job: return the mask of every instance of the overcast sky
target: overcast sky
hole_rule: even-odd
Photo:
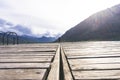
[[[31,29],[32,33],[37,35],[42,34],[50,33],[50,34],[54,36],[55,35],[59,33],[63,34],[64,32],[72,27],[73,27],[80,22],[91,15],[92,14],[97,12],[115,5],[120,3],[120,0],[0,0],[0,18],[2,18],[9,21],[14,23],[15,24],[21,24],[26,26]]]

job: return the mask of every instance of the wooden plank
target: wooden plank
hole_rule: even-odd
[[[45,48],[56,49],[58,45],[52,46],[54,45],[51,46],[47,45],[43,46],[45,45],[41,46],[36,46],[38,45],[34,46],[27,46],[29,45],[25,46],[20,45],[14,46],[10,45],[12,46],[0,46],[0,50],[1,49],[7,48],[5,49],[12,48]]]
[[[0,49],[1,52],[21,52],[26,51],[30,51],[34,52],[32,51],[41,52],[55,52],[56,50],[57,49],[44,48],[36,48],[38,49],[34,48],[36,49],[32,48],[30,49],[26,48],[18,49],[20,48],[13,49],[15,48],[10,48],[6,49],[7,48],[4,49]]]
[[[6,53],[0,53],[0,57],[7,56],[54,56],[55,54],[55,52],[17,52],[19,53],[15,52],[9,53],[10,52]]]
[[[71,69],[74,70],[78,71],[87,70],[120,70],[120,63],[118,64],[119,63],[113,64],[115,63],[103,64],[78,64],[74,63],[76,64],[72,63],[74,64],[70,64]]]
[[[0,48],[57,48],[58,45],[30,45],[26,44],[28,45],[15,45],[17,46],[13,45],[9,45],[3,46],[0,45]]]
[[[75,78],[75,80],[85,80],[83,79],[88,80],[98,80],[96,79],[103,80],[101,79],[105,80],[103,79],[111,80],[115,80],[113,79],[118,80],[120,79],[120,70],[100,70],[96,71],[92,70],[90,71],[72,71]]]
[[[108,58],[112,57],[110,58],[114,57],[112,58],[119,57],[120,57],[120,54],[116,54],[112,53],[114,54],[92,54],[80,55],[81,54],[75,55],[69,55],[71,54],[67,55],[68,60],[69,59],[76,59],[89,58]]]
[[[88,42],[86,41],[84,42],[75,42],[63,43],[64,47],[73,47],[77,46],[82,47],[80,46],[85,47],[89,47],[87,46],[92,47],[105,47],[103,48],[107,47],[111,47],[118,46],[120,45],[119,41],[92,41]],[[65,44],[65,45],[64,46],[64,44]]]
[[[72,55],[76,54],[76,53],[81,55],[81,54],[85,55],[83,54],[91,54],[89,55],[94,54],[109,54],[120,53],[120,48],[119,47],[113,48],[115,47],[111,48],[113,47],[105,47],[105,44],[104,46],[99,48],[100,47],[95,46],[97,47],[93,47],[89,46],[83,48],[79,47],[79,49],[74,48],[66,49],[65,50],[65,51],[67,55],[71,54]]]
[[[20,56],[16,55],[18,56],[0,56],[1,59],[21,59],[26,58],[24,59],[35,58],[53,58],[53,56]]]
[[[72,70],[75,80],[94,80],[99,79],[99,80],[103,79],[107,79],[109,80],[114,79],[119,80],[120,78],[120,74],[119,76],[120,72],[120,47],[119,43],[115,44],[111,44],[111,42],[106,42],[108,43],[104,42],[82,42],[78,43],[69,43],[63,44],[64,46],[63,45],[65,52],[65,53],[68,59],[70,66],[71,67],[73,71]]]
[[[46,46],[48,45],[44,46],[23,46],[17,45],[19,46],[11,47],[13,46],[9,47],[11,46],[0,47],[0,49],[25,49],[23,48],[30,49],[39,49],[37,48],[42,49],[56,49],[58,47],[56,46]]]
[[[69,63],[72,64],[98,64],[102,63],[100,64],[105,63],[120,63],[120,58],[116,57],[118,58],[92,58],[78,59],[68,59]]]
[[[16,48],[14,47],[20,48],[18,47],[22,48],[20,47],[24,48],[25,47],[31,48],[32,47],[35,48],[33,47],[38,47],[42,48],[40,47],[45,48],[50,48],[48,47],[53,48],[57,48],[58,46],[58,44],[50,43],[52,44],[45,44],[47,43],[43,44],[39,43],[41,44],[26,44],[28,45],[24,44],[14,45],[0,45],[0,48],[6,48],[4,47],[9,48]]]
[[[12,58],[14,59],[1,59],[0,57],[0,63],[9,62],[7,63],[12,62],[12,63],[15,62],[20,62],[23,63],[21,62],[26,63],[28,62],[29,63],[33,63],[37,62],[35,63],[40,62],[51,62],[52,60],[52,58],[26,58],[16,59]]]
[[[62,59],[62,63],[61,67],[64,67],[63,68],[64,76],[64,80],[74,80],[72,76],[72,74],[70,70],[69,65],[65,56],[64,50],[63,49],[61,45],[61,53]],[[62,65],[63,65],[64,66],[62,66]],[[61,75],[62,75],[62,74],[61,73]]]
[[[48,54],[50,53],[46,54],[31,54],[27,53],[29,54],[0,54],[0,57],[5,56],[54,56],[56,54]]]
[[[50,68],[50,63],[0,63],[0,69],[45,69]]]
[[[47,78],[47,80],[59,80],[60,76],[59,72],[60,74],[60,45],[59,45],[57,50],[56,53],[54,60],[51,66],[51,69]]]
[[[6,49],[2,50],[4,49],[0,50],[2,52],[0,53],[7,52],[55,52],[55,50],[49,49],[7,49],[9,50]]]
[[[47,69],[0,69],[0,80],[45,80],[45,79],[47,75]]]
[[[70,52],[66,51],[65,50],[66,55],[74,55],[72,56],[77,55],[75,56],[80,55],[99,55],[104,54],[102,55],[106,54],[104,55],[111,54],[120,54],[120,50],[116,51],[111,51],[107,52],[109,51],[102,52],[102,50],[97,52],[93,50],[92,52],[90,51],[83,51],[79,50],[81,51],[68,51]],[[93,51],[94,51],[94,52],[93,53]]]
[[[19,54],[17,55],[22,54],[55,54],[55,52],[41,52],[37,51],[39,52],[35,51],[31,51],[23,52],[25,51],[21,52],[0,52],[0,55],[7,54]]]

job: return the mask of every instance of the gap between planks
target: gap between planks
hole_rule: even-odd
[[[59,77],[60,67],[60,45],[59,45],[57,50],[56,53],[53,63],[51,64],[51,68],[47,78],[47,80],[59,80],[60,76]]]
[[[70,69],[70,65],[69,65],[65,55],[64,50],[61,45],[61,49],[60,52],[61,50],[62,63],[63,70],[64,80],[74,80],[72,73]]]
[[[59,46],[56,53],[54,60],[51,66],[51,69],[48,76],[47,80],[74,80],[72,74],[72,73],[69,66],[68,62],[65,56],[65,54],[63,50],[61,45],[59,45]]]

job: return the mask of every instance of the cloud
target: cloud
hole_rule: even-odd
[[[15,24],[9,21],[2,19],[0,19],[0,31],[8,32],[7,31],[15,32],[20,35],[27,35],[39,37],[45,36],[48,37],[54,37],[58,36],[58,32],[57,35],[54,29],[54,27],[52,28],[51,26],[51,28],[48,26],[45,27],[45,24],[41,23],[44,25],[39,24],[39,23],[38,21],[38,25],[34,26],[34,27],[22,25],[20,24]],[[32,22],[29,22],[29,21],[27,18],[29,24],[30,23],[32,23],[29,25],[33,25],[34,22],[33,20],[33,24]],[[32,18],[35,20],[37,19]],[[25,20],[24,18],[23,23]],[[43,27],[38,27],[41,26]],[[37,21],[36,22],[37,24]]]
[[[13,29],[19,32],[20,32],[25,35],[31,35],[32,33],[30,29],[24,26],[20,25],[17,25],[9,29]]]
[[[5,20],[1,19],[0,20],[0,27],[1,27],[7,22]]]
[[[8,6],[4,0],[0,0],[0,8],[7,8],[11,6]]]
[[[47,35],[53,35],[61,33],[63,34],[65,31],[79,23],[79,22],[83,20],[92,14],[100,10],[102,10],[109,7],[114,5],[120,2],[120,0],[0,0],[0,18],[2,18],[10,22],[12,22],[16,25],[18,24],[25,25],[22,27],[24,27],[31,30],[31,33],[35,35],[40,35],[45,34],[49,32],[50,34]],[[14,28],[9,28],[9,26],[13,26],[13,24],[9,24],[9,23],[2,28],[3,29],[10,29],[15,30]],[[30,33],[29,30],[26,32]],[[16,29],[18,31],[20,32],[20,30]]]
[[[10,21],[6,24],[9,25],[13,25],[13,24],[9,22],[12,22],[17,25],[18,24],[25,25],[22,27],[25,27],[31,30],[31,31],[33,35],[38,35],[36,36],[40,35],[39,36],[46,34],[48,31],[50,34],[50,36],[54,36],[62,32],[61,31],[59,28],[60,27],[58,27],[55,25],[54,25],[46,20],[42,19],[43,18],[38,18],[36,17],[23,14],[11,13],[6,13],[5,16],[0,16],[3,18],[8,21]]]
[[[20,35],[31,35],[32,33],[30,29],[24,26],[20,25],[16,25],[10,22],[5,21],[7,20],[1,19],[0,20],[0,31],[6,32],[9,31],[18,33]]]
[[[7,22],[6,25],[10,26],[14,26],[14,24],[10,22]]]

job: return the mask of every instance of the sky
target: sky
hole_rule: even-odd
[[[24,26],[26,28],[24,29],[29,29],[32,34],[37,35],[44,35],[55,36],[59,34],[63,34],[69,29],[73,27],[82,21],[86,18],[93,14],[97,12],[111,7],[120,3],[120,0],[0,0],[0,18],[1,18],[13,23],[14,25],[19,24]],[[14,28],[17,29],[17,27]]]

